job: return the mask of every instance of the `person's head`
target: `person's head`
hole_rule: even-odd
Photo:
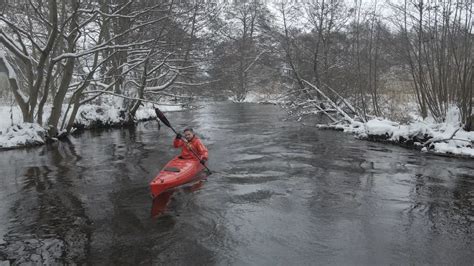
[[[186,128],[185,130],[184,128],[183,134],[184,132],[184,136],[188,142],[189,141],[193,139],[192,138],[194,137],[194,132],[192,128]]]

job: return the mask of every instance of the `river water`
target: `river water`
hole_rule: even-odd
[[[193,126],[210,150],[209,167],[215,172],[204,181],[170,192],[160,203],[153,205],[149,194],[148,183],[165,163],[179,152],[171,147],[173,135],[167,127],[158,128],[155,121],[140,123],[136,129],[89,131],[71,137],[69,142],[59,142],[36,148],[0,152],[0,260],[9,259],[14,262],[113,264],[188,264],[249,265],[442,264],[471,265],[474,260],[474,164],[472,160],[455,159],[429,155],[389,145],[357,140],[350,135],[339,132],[319,130],[301,123],[285,121],[286,113],[274,105],[208,103],[201,110],[167,113],[169,120],[178,128]]]

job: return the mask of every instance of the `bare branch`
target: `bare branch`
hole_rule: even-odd
[[[160,103],[155,101],[139,98],[131,97],[105,90],[90,90],[92,91],[87,91],[82,93],[96,93],[100,95],[101,94],[107,94],[122,98],[131,100],[135,100],[139,101],[152,103],[157,105],[168,106],[176,106],[176,104],[172,104]]]

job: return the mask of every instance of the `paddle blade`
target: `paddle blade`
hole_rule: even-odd
[[[155,107],[154,109],[157,116],[165,125],[171,128],[170,122],[169,122],[165,116],[159,109]]]

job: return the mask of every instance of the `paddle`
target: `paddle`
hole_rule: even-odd
[[[178,132],[173,128],[168,120],[162,112],[156,107],[154,107],[155,112],[158,118],[168,127],[176,134],[178,134]],[[200,161],[201,161],[198,155],[192,148],[188,146],[189,149],[196,158]],[[207,170],[210,174],[211,173],[213,172],[203,163],[201,163]],[[188,143],[186,139],[182,139],[186,144],[187,146],[188,144]]]

